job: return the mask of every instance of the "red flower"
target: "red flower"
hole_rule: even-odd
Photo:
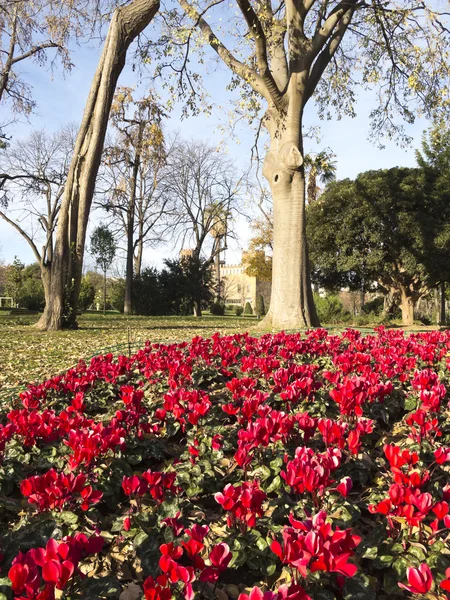
[[[418,568],[411,567],[407,568],[407,577],[409,585],[405,585],[399,582],[399,587],[403,588],[415,594],[425,594],[431,590],[433,579],[431,571],[426,563],[422,563]]]

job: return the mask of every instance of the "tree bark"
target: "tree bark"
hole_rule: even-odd
[[[305,177],[302,154],[301,125],[294,131],[286,125],[285,133],[281,138],[277,137],[283,129],[279,125],[275,127],[270,149],[265,159],[263,173],[270,185],[273,199],[273,246],[272,291],[269,311],[259,325],[261,329],[293,330],[314,326],[320,326],[313,300],[306,237],[305,200]]]
[[[100,60],[94,77],[76,142],[59,216],[52,269],[50,301],[37,325],[41,329],[60,329],[64,326],[75,327],[77,306],[81,282],[86,232],[95,183],[101,158],[111,105],[118,78],[124,67],[127,51],[131,43],[145,28],[150,22],[159,8],[159,0],[135,0],[130,4],[119,8],[114,12]]]
[[[401,295],[401,299],[400,306],[402,314],[402,326],[412,326],[414,323],[414,310],[417,299],[416,297],[408,295],[406,291],[402,289]]]
[[[142,234],[141,231],[141,227],[139,233],[140,238],[137,244],[136,249],[136,253],[134,257],[134,273],[136,277],[140,277],[141,272],[142,268],[143,244]]]
[[[106,316],[106,298],[107,294],[106,293],[107,284],[106,269],[104,272],[103,291],[103,315]]]
[[[440,285],[440,312],[438,324],[443,326],[446,325],[446,291],[445,282],[441,282]]]
[[[125,288],[124,311],[125,315],[132,315],[132,294],[134,258],[134,227],[136,196],[136,189],[140,158],[139,151],[135,157],[130,185],[131,185],[129,203],[127,213],[127,245],[126,268]],[[139,144],[141,140],[141,129],[140,127],[139,136]]]
[[[201,302],[197,300],[195,301],[194,302],[194,316],[198,318],[201,317],[202,317]]]

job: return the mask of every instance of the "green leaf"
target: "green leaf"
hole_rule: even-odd
[[[376,595],[375,590],[377,579],[368,577],[359,571],[355,576],[347,579],[343,591],[343,596],[344,600],[376,600]]]
[[[365,549],[363,553],[361,554],[362,558],[366,558],[370,560],[372,560],[376,558],[378,553],[378,549],[376,546],[372,546]]]
[[[281,487],[282,483],[281,476],[277,475],[266,489],[266,493],[271,493],[277,490]]]
[[[406,576],[406,570],[409,565],[409,563],[406,558],[402,557],[399,557],[392,565],[392,567],[400,580],[404,579]]]
[[[75,525],[78,523],[79,519],[78,515],[77,515],[71,511],[63,511],[55,515],[65,523],[69,525]]]
[[[262,552],[267,549],[268,545],[265,539],[261,537],[257,539],[256,543],[256,547]]]

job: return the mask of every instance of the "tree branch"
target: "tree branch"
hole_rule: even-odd
[[[16,64],[16,63],[26,59],[36,54],[42,50],[49,48],[55,48],[62,49],[61,45],[55,42],[50,41],[33,47],[28,51],[23,54],[12,59],[12,64]]]
[[[241,77],[258,93],[260,93],[270,104],[272,101],[271,96],[261,76],[255,71],[237,59],[224,45],[217,37],[207,22],[201,17],[196,9],[186,0],[179,0],[180,5],[184,11],[186,15],[192,19],[197,21],[199,27],[211,47],[228,67],[237,75]]]
[[[256,50],[256,57],[259,71],[261,76],[274,104],[279,110],[282,109],[282,94],[275,81],[269,67],[267,52],[267,40],[262,25],[249,1],[250,0],[236,0],[239,7],[246,21],[250,31],[252,32]]]
[[[36,258],[38,263],[41,264],[41,256],[34,242],[30,236],[15,222],[8,217],[4,212],[0,211],[0,217],[4,219],[8,223],[16,229],[23,238],[27,241],[31,248]]]
[[[335,54],[344,36],[351,21],[353,15],[356,9],[356,5],[354,5],[343,15],[334,34],[333,34],[328,43],[317,58],[313,65],[309,76],[304,99],[305,105],[314,92],[325,70]]]

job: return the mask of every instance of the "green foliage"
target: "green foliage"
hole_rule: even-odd
[[[258,294],[256,298],[255,312],[258,317],[259,318],[267,313],[266,312],[264,298],[261,294]]]
[[[362,312],[366,314],[372,313],[376,315],[380,315],[383,311],[384,305],[384,299],[382,296],[378,296],[364,303],[364,307],[362,308]]]
[[[81,281],[79,298],[78,299],[78,305],[81,311],[85,311],[91,306],[94,301],[95,295],[95,289],[88,277],[84,276]]]
[[[243,314],[244,308],[241,306],[239,305],[235,307],[234,311],[236,316],[241,316]]]
[[[225,305],[221,303],[216,302],[212,302],[209,307],[209,310],[212,315],[219,316],[223,316],[225,313]]]
[[[135,277],[133,281],[133,309],[136,314],[147,315],[160,315],[165,314],[165,304],[161,289],[161,285],[158,271],[154,268],[144,268],[139,277]]]
[[[164,297],[166,305],[169,310],[168,314],[186,315],[193,313],[195,303],[205,309],[209,304],[213,296],[212,287],[212,274],[209,265],[211,264],[204,259],[191,256],[176,260],[165,260],[166,267],[160,275]]]
[[[338,296],[330,294],[323,297],[318,294],[314,294],[314,301],[320,322],[326,324],[348,322],[350,318],[350,313],[344,311],[343,306]]]
[[[106,225],[99,225],[93,232],[91,236],[91,252],[95,258],[97,264],[105,274],[111,265],[116,253],[117,246],[112,233]]]
[[[244,309],[244,315],[253,315],[253,310],[251,305],[250,302],[246,302]]]
[[[7,267],[6,272],[5,295],[13,298],[14,302],[19,303],[20,291],[22,284],[22,274],[25,266],[16,256],[12,264]]]
[[[125,279],[116,279],[110,283],[109,296],[110,302],[113,309],[123,313],[124,308],[125,288]]]
[[[381,286],[418,297],[442,278],[450,278],[450,266],[448,260],[450,249],[450,188],[438,190],[435,174],[418,169],[395,168],[389,170],[369,171],[358,176],[355,181],[347,180],[331,183],[319,201],[308,207],[308,236],[314,281],[327,288],[348,287],[353,290],[369,289],[371,282],[377,281]]]

